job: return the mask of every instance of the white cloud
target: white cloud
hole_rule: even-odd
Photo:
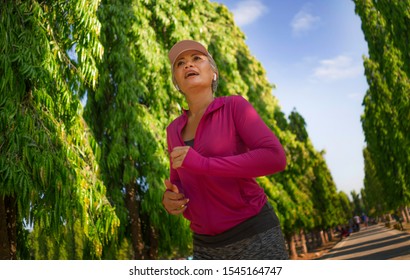
[[[313,16],[312,14],[308,12],[306,7],[305,7],[294,16],[292,20],[290,26],[291,24],[292,30],[294,35],[299,35],[303,34],[312,29],[320,22],[320,17],[316,16]]]
[[[360,63],[354,63],[353,59],[348,56],[340,55],[335,58],[324,60],[319,61],[319,65],[313,71],[312,77],[316,80],[332,81],[356,77],[362,74],[362,68]]]
[[[267,12],[267,7],[263,5],[261,1],[257,0],[246,0],[238,3],[236,7],[232,11],[234,15],[235,21],[235,23],[239,26],[244,26],[249,24],[255,21],[260,17],[266,12]]]

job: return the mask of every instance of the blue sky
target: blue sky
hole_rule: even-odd
[[[277,97],[284,113],[288,115],[294,108],[305,118],[309,135],[317,150],[326,150],[326,160],[338,189],[350,194],[353,189],[358,192],[363,188],[364,168],[362,150],[365,145],[360,119],[363,112],[362,101],[368,87],[365,79],[362,56],[369,54],[361,27],[360,19],[354,12],[354,3],[350,0],[314,0],[310,1],[296,0],[289,1],[277,0],[221,0],[216,2],[225,4],[234,15],[236,23],[246,35],[246,42],[251,52],[262,64],[267,72],[268,80],[277,86],[272,93]]]

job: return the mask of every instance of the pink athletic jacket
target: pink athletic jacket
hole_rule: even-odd
[[[266,125],[249,102],[240,96],[227,96],[217,98],[209,105],[200,121],[195,135],[194,144],[186,156],[181,167],[175,170],[171,165],[170,176],[171,182],[178,186],[180,192],[190,199],[183,216],[191,222],[191,229],[198,234],[215,235],[223,232],[235,226],[258,213],[267,200],[264,190],[257,183],[254,178],[271,174],[284,170],[286,163],[285,153],[278,139]],[[167,128],[168,152],[172,151],[175,146],[185,146],[181,133],[188,120],[187,112],[185,110],[182,115],[174,120]]]

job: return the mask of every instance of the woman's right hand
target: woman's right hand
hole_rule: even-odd
[[[186,210],[189,199],[185,198],[184,194],[180,193],[177,186],[173,184],[168,179],[163,183],[165,183],[167,190],[164,194],[163,197],[162,202],[164,206],[168,213],[175,215],[178,215],[182,213]]]

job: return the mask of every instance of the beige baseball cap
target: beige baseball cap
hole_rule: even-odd
[[[172,68],[174,64],[179,55],[184,52],[190,50],[195,50],[200,52],[206,55],[210,55],[209,54],[206,48],[200,43],[196,41],[190,40],[184,40],[177,42],[170,50],[168,55],[171,65]]]

